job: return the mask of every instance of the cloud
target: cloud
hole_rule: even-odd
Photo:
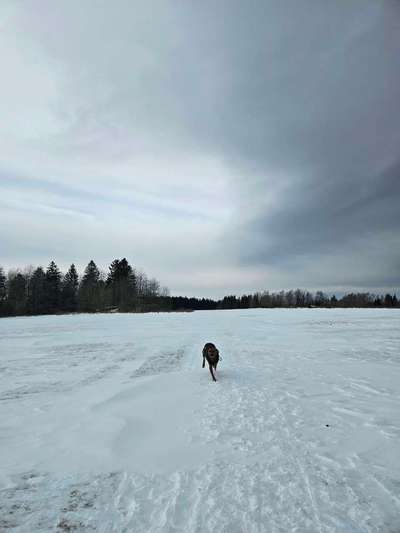
[[[353,0],[349,2],[277,1],[170,3],[156,1],[149,4],[121,0],[115,5],[103,0],[91,5],[76,1],[60,4],[45,0],[38,5],[34,0],[8,4],[0,14],[3,82],[0,88],[0,172],[2,263],[7,267],[21,261],[74,261],[83,265],[92,257],[100,263],[131,253],[133,259],[177,293],[209,295],[269,288],[310,287],[398,287],[399,243],[399,155],[400,127],[397,116],[400,87],[398,68],[400,7],[396,1]]]

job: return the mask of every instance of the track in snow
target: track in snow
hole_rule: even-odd
[[[400,466],[397,452],[400,433],[399,362],[398,358],[400,314],[395,312],[348,310],[256,310],[168,315],[119,315],[56,317],[0,321],[6,355],[0,362],[7,375],[1,383],[2,456],[7,459],[0,499],[0,530],[26,532],[36,531],[171,532],[275,532],[398,531],[400,511]],[[201,370],[201,348],[206,341],[214,341],[223,353],[216,384],[212,383],[208,370]],[[83,325],[84,335],[75,332]],[[70,336],[76,337],[76,350]]]

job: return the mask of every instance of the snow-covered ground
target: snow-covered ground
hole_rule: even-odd
[[[395,310],[279,310],[275,309],[138,315],[131,314],[83,315],[0,319],[0,531],[37,532],[56,531],[228,533],[296,532],[400,532],[400,312]],[[217,383],[212,383],[209,372],[201,369],[201,348],[206,341],[216,342],[222,356]]]

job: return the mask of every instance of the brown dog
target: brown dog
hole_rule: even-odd
[[[206,359],[209,365],[209,368],[213,381],[217,381],[214,374],[213,370],[217,370],[217,365],[219,361],[219,351],[213,343],[206,343],[204,347],[202,352],[203,356],[203,361],[202,368],[206,367],[205,366],[205,361]]]

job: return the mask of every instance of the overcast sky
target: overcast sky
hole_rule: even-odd
[[[300,287],[338,292],[352,290],[384,291],[400,289],[400,2],[396,0],[246,0],[159,1],[107,0],[1,0],[0,9],[0,263],[5,269],[56,262],[64,271],[73,261],[81,272],[91,258],[104,270],[114,258],[124,257],[171,289],[172,294],[215,296],[266,289],[275,290]]]

